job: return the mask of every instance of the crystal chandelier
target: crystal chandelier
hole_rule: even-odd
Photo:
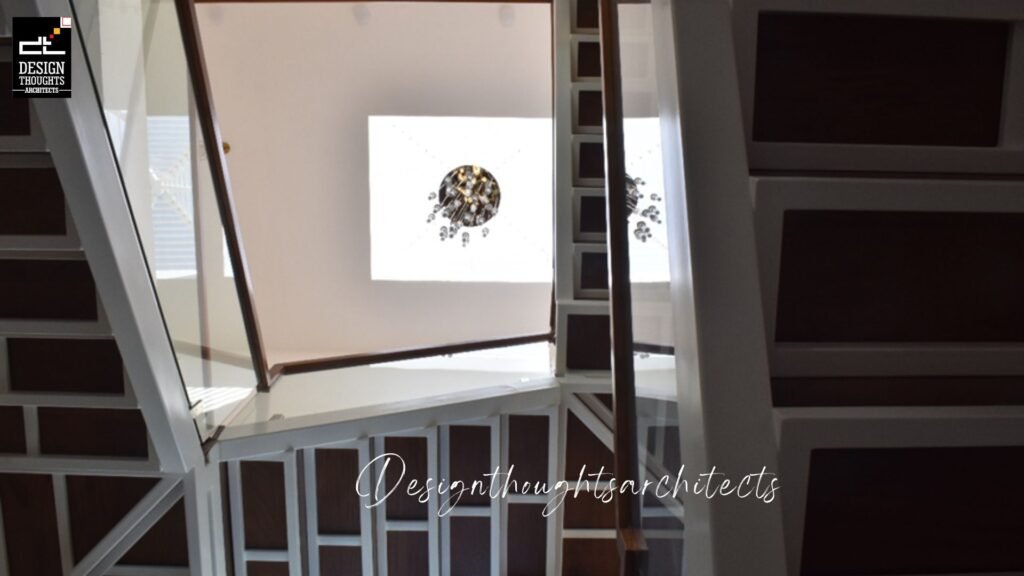
[[[647,221],[656,224],[661,224],[661,211],[658,206],[663,200],[657,193],[651,193],[648,199],[650,202],[648,207],[638,212],[640,200],[644,199],[644,195],[639,191],[639,187],[645,185],[645,181],[638,177],[632,177],[626,173],[626,201],[629,217],[638,216],[633,233],[635,238],[645,243],[654,235]]]
[[[464,165],[451,170],[444,178],[436,192],[431,192],[427,199],[434,202],[431,213],[427,217],[427,223],[435,222],[439,214],[446,223],[442,224],[439,231],[439,240],[453,239],[461,232],[461,242],[463,247],[467,246],[470,240],[470,229],[483,226],[480,232],[485,239],[489,234],[489,228],[483,225],[497,215],[501,198],[501,190],[495,178],[488,170],[476,165]]]

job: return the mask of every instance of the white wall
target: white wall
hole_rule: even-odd
[[[548,329],[551,284],[380,282],[370,281],[367,117],[374,115],[549,117],[551,113],[550,7],[545,5],[382,3],[200,4],[198,11],[221,129],[232,148],[228,161],[264,335],[271,362],[540,332]],[[415,190],[395,202],[425,202],[425,191]],[[452,167],[438,166],[438,181]]]

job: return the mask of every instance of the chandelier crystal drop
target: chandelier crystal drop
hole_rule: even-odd
[[[626,202],[629,213],[628,218],[638,216],[633,233],[635,238],[645,243],[654,236],[648,222],[661,225],[661,210],[658,205],[664,200],[657,193],[651,193],[648,198],[649,202],[648,206],[639,211],[640,201],[644,199],[644,195],[640,192],[639,187],[645,185],[645,180],[626,174]]]
[[[482,237],[487,237],[490,231],[484,225],[498,214],[501,198],[501,191],[497,181],[489,171],[477,165],[464,165],[451,170],[443,179],[437,191],[429,194],[428,199],[432,204],[432,211],[427,217],[427,222],[432,223],[439,215],[445,223],[440,227],[439,238],[442,242],[460,235],[462,247],[468,246],[471,237],[470,229],[480,227]]]

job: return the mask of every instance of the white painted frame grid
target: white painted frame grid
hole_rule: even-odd
[[[439,518],[440,528],[441,559],[440,573],[446,575],[451,573],[452,564],[451,553],[451,519],[461,517],[484,517],[489,519],[490,528],[489,539],[490,546],[489,559],[489,575],[498,576],[501,572],[501,507],[497,499],[491,499],[489,505],[464,505],[451,508],[448,514]],[[501,465],[500,416],[482,419],[449,423],[438,426],[439,440],[440,478],[449,482],[453,480],[451,472],[451,457],[450,430],[452,426],[482,427],[488,429],[490,457],[489,462],[491,472]]]
[[[517,416],[543,416],[547,418],[548,426],[548,456],[546,481],[552,490],[559,478],[559,462],[564,460],[563,443],[559,441],[560,419],[560,407],[556,405],[540,409],[505,413],[500,416],[500,467],[503,472],[509,472],[510,463],[510,418]],[[550,501],[550,496],[526,494],[509,494],[507,498],[502,498],[496,503],[500,509],[498,526],[499,536],[499,569],[501,574],[506,574],[508,569],[508,506],[520,504],[540,504],[545,505]],[[559,512],[548,516],[546,520],[547,539],[545,564],[547,574],[557,574],[561,537]]]
[[[1024,79],[1024,4],[1010,0],[956,0],[940,2],[929,0],[833,0],[821,1],[793,0],[734,0],[733,5],[733,22],[737,64],[746,138],[751,170],[832,170],[949,173],[1023,174],[1024,169]],[[1004,88],[1004,110],[1001,126],[1000,146],[994,148],[903,146],[754,142],[752,138],[758,19],[760,13],[768,11],[832,13],[944,18],[1002,20],[1012,24],[1011,53],[1007,61],[1007,84]]]
[[[367,576],[374,575],[373,536],[373,528],[372,510],[360,499],[360,535],[322,535],[319,531],[316,450],[323,449],[355,450],[358,455],[359,470],[363,471],[369,463],[369,439],[341,442],[302,449],[304,480],[304,497],[306,532],[306,547],[309,576],[321,576],[319,553],[321,547],[359,547],[361,551],[361,561],[362,573]],[[357,478],[359,491],[363,494],[370,494],[370,476],[361,475]]]
[[[229,509],[232,529],[231,540],[234,560],[235,576],[247,576],[247,562],[254,561],[276,562],[288,564],[290,576],[303,576],[301,535],[302,527],[300,523],[297,455],[295,451],[291,450],[280,454],[262,456],[258,459],[228,461]],[[284,492],[286,519],[287,548],[283,550],[260,550],[247,548],[245,541],[245,513],[242,497],[242,484],[241,464],[246,461],[253,462],[278,462],[282,464],[284,477]]]
[[[884,179],[772,177],[753,178],[751,184],[755,201],[755,224],[757,229],[762,301],[765,317],[765,331],[771,362],[772,375],[778,377],[956,375],[1024,375],[1024,343],[987,344],[967,343],[894,343],[890,344],[776,343],[774,339],[784,216],[786,210],[818,210],[1024,213],[1024,182]]]
[[[428,576],[440,576],[440,525],[438,515],[438,499],[436,491],[428,499],[426,520],[388,520],[387,515],[387,506],[382,503],[374,509],[375,537],[375,544],[377,555],[377,576],[388,576],[388,533],[394,531],[426,532],[428,537]],[[385,445],[386,438],[402,437],[409,438],[425,438],[427,449],[427,478],[438,478],[439,459],[438,450],[438,426],[421,430],[390,433],[385,436],[375,436],[372,442],[374,459],[387,452]],[[373,467],[374,477],[378,478],[383,472],[382,460],[375,460]]]

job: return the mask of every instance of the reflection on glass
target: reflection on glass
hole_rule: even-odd
[[[198,126],[174,0],[74,0],[74,9],[100,99],[112,149],[116,156],[137,230],[199,430],[205,438],[255,391],[256,379],[232,279],[224,275],[223,236],[206,153]]]
[[[629,218],[629,250],[632,299],[631,306],[634,337],[634,369],[637,398],[636,413],[641,475],[655,482],[666,476],[674,480],[681,471],[673,326],[669,284],[669,248],[666,222],[669,217],[664,182],[651,4],[623,4],[618,7],[626,171],[636,183],[636,208]],[[661,497],[649,492],[643,499],[641,516],[649,551],[648,563],[651,573],[682,575],[682,499],[669,494]]]

